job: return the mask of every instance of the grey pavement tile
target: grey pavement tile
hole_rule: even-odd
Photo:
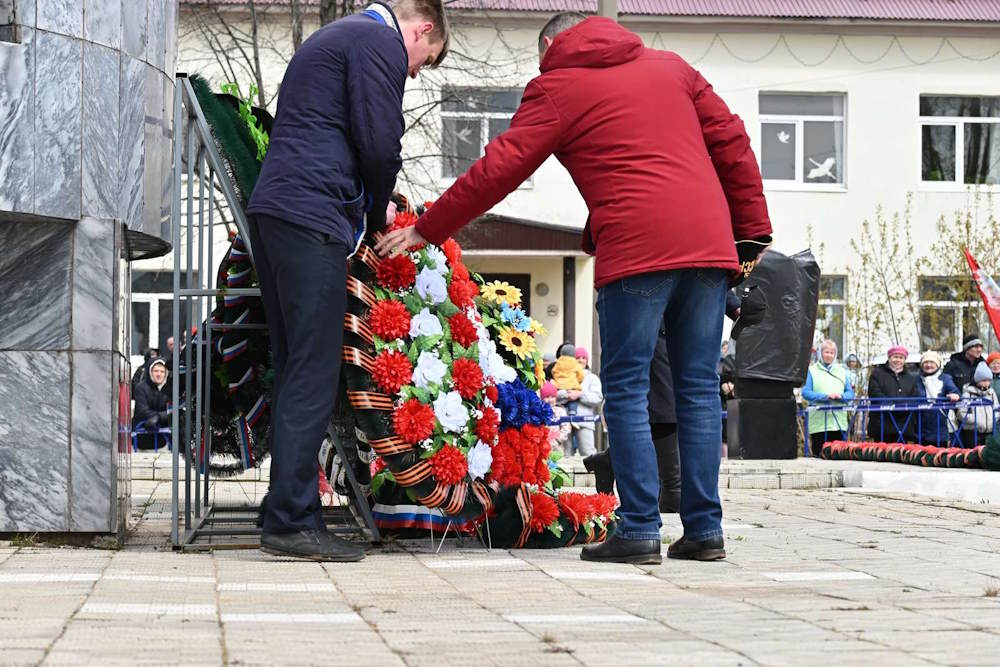
[[[45,655],[45,650],[41,649],[28,649],[13,648],[0,651],[0,665],[38,665]]]

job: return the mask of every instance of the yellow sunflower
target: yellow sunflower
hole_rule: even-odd
[[[534,340],[530,335],[518,331],[511,327],[506,327],[500,331],[499,337],[501,344],[518,358],[523,360],[532,355],[536,348]]]
[[[499,304],[506,303],[512,306],[516,306],[521,302],[522,296],[521,290],[504,281],[494,281],[484,284],[481,288],[481,295],[488,300]]]
[[[531,322],[531,326],[529,330],[533,333],[540,336],[547,336],[548,333],[544,326],[538,321],[532,318]]]

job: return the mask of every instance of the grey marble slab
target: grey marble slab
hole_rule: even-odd
[[[130,383],[132,372],[128,357],[116,353],[115,358],[118,368],[118,399],[113,406],[116,423],[117,443],[115,450],[116,469],[115,492],[114,523],[119,533],[126,529],[130,511],[131,489],[131,441],[129,436],[131,425]]]
[[[71,280],[73,225],[66,223],[21,221],[0,223],[0,304],[0,350],[64,350],[70,347]]]
[[[85,0],[84,9],[84,29],[86,39],[118,50],[121,45],[122,19],[122,8],[123,0]],[[124,0],[125,4],[135,0]]]
[[[21,43],[0,43],[0,211],[32,213],[34,209],[34,70],[35,30],[24,29],[21,36]]]
[[[162,153],[164,146],[162,139],[163,131],[162,127],[164,112],[163,86],[162,82],[163,74],[152,65],[146,65],[144,69],[145,73],[145,118],[144,196],[145,202],[143,214],[142,231],[155,236],[160,233],[160,213],[162,205]]]
[[[119,162],[119,135],[120,53],[111,49],[86,42],[83,47],[82,148],[82,215],[103,218],[121,218],[121,201],[120,194],[121,172]]]
[[[116,305],[114,312],[114,324],[115,334],[113,344],[113,350],[126,355],[129,353],[128,342],[128,333],[130,325],[131,285],[129,264],[127,260],[124,225],[117,221],[114,227],[115,237],[115,244],[114,265],[115,269],[114,294]]]
[[[122,53],[121,62],[120,95],[120,126],[121,204],[120,209],[122,218],[130,229],[141,229],[143,208],[143,183],[145,140],[145,66],[143,62]]]
[[[178,44],[177,36],[177,32],[179,9],[177,0],[167,0],[167,4],[165,12],[165,64],[164,71],[169,77],[173,78],[176,72],[176,60]]]
[[[166,46],[167,39],[165,34],[166,26],[166,5],[169,0],[149,0],[148,6],[146,62],[162,72],[165,68]]]
[[[72,314],[72,346],[74,350],[112,350],[114,330],[114,309],[116,302],[114,293],[115,251],[115,220],[84,217],[75,226],[73,295]]]
[[[37,27],[42,30],[80,39],[83,35],[83,0],[36,0],[37,6]]]
[[[132,57],[144,60],[146,55],[147,33],[147,0],[123,0],[122,9],[122,45],[125,52]]]
[[[34,138],[35,144],[35,212],[40,215],[73,219],[80,218],[81,198],[81,92],[82,42],[75,39],[40,31],[36,33],[35,110]]]
[[[70,371],[69,352],[40,352],[0,351],[0,440],[0,532],[31,531],[64,531],[69,528],[67,515],[69,446]]]
[[[36,0],[14,0],[15,16],[16,22],[23,27],[34,28],[36,24]]]
[[[114,409],[117,399],[118,382],[117,355],[111,352],[85,352],[73,351],[72,356],[73,377],[72,382],[70,448],[70,530],[79,531],[106,532],[112,530],[112,510],[116,472],[113,468],[117,445]]]
[[[161,225],[159,231],[160,238],[172,241],[171,218],[173,203],[173,147],[174,125],[173,121],[174,111],[175,79],[171,76],[164,75],[163,79],[164,89],[164,106],[163,149],[161,153]]]

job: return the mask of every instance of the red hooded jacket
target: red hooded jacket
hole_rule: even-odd
[[[557,36],[541,60],[541,74],[530,82],[508,130],[489,143],[484,156],[460,177],[417,222],[418,234],[438,245],[469,221],[491,208],[532,174],[551,153],[566,167],[586,202],[590,213],[583,237],[583,250],[596,255],[595,287],[629,276],[661,270],[700,267],[739,269],[734,241],[772,234],[758,165],[743,125],[699,73],[674,53],[646,48],[638,37],[608,18],[592,17]]]

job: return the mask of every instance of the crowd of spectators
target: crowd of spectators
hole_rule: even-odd
[[[962,350],[954,352],[943,366],[941,356],[935,351],[924,351],[915,370],[908,367],[909,351],[900,344],[887,349],[886,362],[871,367],[867,374],[856,355],[850,353],[843,364],[837,362],[837,345],[828,339],[820,345],[818,357],[810,367],[807,380],[801,391],[801,398],[811,406],[829,406],[810,413],[808,430],[812,451],[817,453],[824,442],[847,439],[850,434],[849,414],[850,402],[855,397],[871,398],[866,416],[858,412],[854,421],[866,417],[867,425],[862,431],[868,440],[971,447],[983,443],[994,431],[1000,405],[997,392],[1000,388],[1000,353],[995,352],[983,358],[983,340],[975,333],[963,338]]]

